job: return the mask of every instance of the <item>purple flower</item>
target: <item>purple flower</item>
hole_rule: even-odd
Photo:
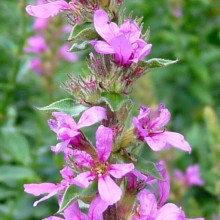
[[[95,28],[98,33],[105,41],[96,40],[92,42],[94,48],[98,53],[103,54],[114,54],[115,56],[116,63],[123,66],[130,66],[134,62],[136,63],[149,54],[151,50],[152,45],[146,42],[140,38],[141,34],[141,30],[135,21],[128,19],[119,27],[116,23],[110,21],[107,13],[103,10],[97,10],[94,15],[94,24]]]
[[[36,35],[34,36],[29,38],[28,41],[28,47],[25,47],[24,50],[25,52],[30,53],[42,53],[49,49],[49,48],[45,40],[42,36],[38,35]]]
[[[135,214],[132,219],[133,220],[192,220],[194,219],[187,218],[186,219],[185,214],[183,210],[175,205],[176,204],[168,203],[166,204],[161,207],[162,208],[158,207],[157,202],[155,195],[149,192],[148,190],[144,189],[139,193],[137,199],[139,200],[139,204],[140,205],[136,206]],[[193,220],[204,220],[204,218],[197,218]]]
[[[69,46],[66,44],[62,46],[59,50],[59,55],[65,60],[69,62],[74,62],[78,60],[78,58],[76,54],[68,51],[69,50]]]
[[[39,74],[42,74],[43,72],[42,62],[40,58],[34,58],[30,60],[29,67],[31,70]]]
[[[65,113],[59,112],[55,112],[51,115],[56,119],[52,119],[48,121],[51,130],[53,130],[57,135],[57,139],[62,140],[62,142],[57,144],[57,145],[52,147],[52,151],[53,151],[57,153],[65,150],[65,148],[69,145],[74,145],[74,141],[76,141],[77,137],[80,133],[80,128],[90,126],[104,119],[107,119],[106,115],[106,111],[103,107],[95,106],[87,110],[83,112],[83,113],[78,123],[75,122],[73,118],[69,115]]]
[[[85,152],[76,150],[74,150],[74,155],[77,163],[83,167],[85,167],[88,171],[81,173],[73,179],[83,185],[86,189],[93,181],[98,180],[98,189],[101,199],[110,205],[115,203],[120,200],[122,193],[120,188],[113,180],[110,175],[116,178],[122,178],[126,174],[133,170],[135,166],[131,163],[127,164],[109,164],[108,161],[112,150],[113,138],[113,133],[111,129],[101,125],[98,129],[96,133],[96,145],[98,157],[98,161],[93,160],[91,156]]]
[[[168,123],[170,121],[171,115],[167,108],[162,104],[161,103],[156,111],[152,111],[152,109],[147,107],[142,106],[140,109],[139,115],[138,116],[133,118],[133,123],[135,126],[137,130],[137,134],[140,139],[145,141],[153,151],[159,151],[164,148],[168,148],[169,146],[170,145],[178,149],[185,151],[191,152],[191,148],[189,144],[184,138],[184,136],[178,133],[174,132],[170,132],[165,130],[165,127]]]
[[[87,215],[80,210],[79,206],[77,201],[75,201],[65,209],[63,214],[65,220],[100,220],[104,219],[102,217],[103,212],[107,209],[108,206],[109,205],[102,200],[101,200],[100,196],[96,196],[91,203],[89,208],[88,215]],[[63,218],[60,218],[53,216],[49,217],[42,220],[63,220]]]
[[[57,194],[60,192],[64,191],[67,187],[73,184],[81,186],[79,183],[75,182],[73,176],[73,170],[68,167],[64,167],[60,172],[63,178],[62,182],[57,184],[51,183],[40,183],[24,184],[24,191],[27,193],[35,195],[33,196],[38,196],[44,194],[48,194],[39,200],[34,203],[34,206],[37,206],[40,202],[44,201]]]
[[[200,166],[197,164],[188,167],[185,174],[181,171],[179,170],[175,170],[175,174],[177,181],[179,181],[188,186],[199,185],[199,186],[203,186],[204,184],[204,182],[201,177],[200,172]]]
[[[38,31],[43,30],[49,25],[49,19],[40,18],[36,18],[34,22],[34,27],[33,25],[34,29],[34,30]]]
[[[55,16],[60,13],[66,10],[70,10],[71,8],[71,7],[66,1],[62,0],[57,0],[59,1],[53,1],[45,4],[35,5],[28,5],[26,8],[27,13],[32,16],[40,18],[47,18]]]

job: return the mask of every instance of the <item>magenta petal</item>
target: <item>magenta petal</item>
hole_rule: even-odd
[[[124,176],[126,174],[133,170],[135,168],[133,164],[134,163],[131,163],[127,164],[113,164],[109,165],[109,171],[108,171],[112,176],[116,178],[120,178]]]
[[[54,216],[50,216],[50,217],[42,219],[43,220],[65,220],[62,218]]]
[[[141,34],[141,31],[139,27],[136,22],[133,21],[129,19],[127,19],[120,27],[120,33],[123,33],[129,41],[131,43],[133,43],[139,39]]]
[[[160,104],[157,111],[158,111],[158,116],[152,119],[150,126],[152,130],[157,130],[162,128],[167,125],[167,124],[170,120],[171,119],[171,115],[168,109],[162,104]]]
[[[91,156],[87,153],[85,151],[73,150],[72,154],[75,158],[78,165],[79,164],[80,166],[87,167],[92,167],[94,163],[94,162]]]
[[[131,44],[125,36],[121,34],[121,35],[118,36],[112,39],[109,43],[114,50],[115,52],[116,58],[116,62],[117,62],[121,65],[125,65],[130,63],[129,60],[130,56],[131,58],[132,51],[133,49]]]
[[[104,119],[107,119],[106,113],[106,109],[102,107],[96,106],[89,108],[88,110],[84,111],[77,125],[77,128],[80,128],[89,126],[94,124]]]
[[[161,139],[166,141],[167,143],[176,148],[184,151],[189,151],[187,152],[191,153],[191,148],[189,144],[184,138],[184,136],[180,134],[175,132],[170,132],[166,131],[160,134],[159,135]]]
[[[65,149],[69,144],[71,140],[72,139],[69,139],[64,141],[60,143],[59,142],[56,146],[52,146],[51,149],[53,152],[58,153],[64,151]]]
[[[157,213],[157,202],[155,197],[154,194],[150,193],[148,190],[144,189],[139,193],[137,198],[138,198],[139,201],[141,206],[140,209],[140,217],[144,219],[154,219]]]
[[[86,171],[88,172],[84,172],[77,175],[74,179],[74,182],[75,180],[77,184],[78,182],[82,187],[86,188],[94,181],[95,177],[90,171]]]
[[[58,186],[56,184],[50,183],[40,183],[38,184],[24,184],[24,190],[26,193],[33,194],[35,196],[40,196],[38,195],[49,193],[57,189]]]
[[[144,138],[144,139],[151,149],[155,151],[159,151],[166,147],[167,145],[164,139],[162,138],[161,138],[160,134],[157,134],[151,137],[148,136]]]
[[[161,208],[159,210],[157,217],[156,216],[155,220],[185,220],[185,216],[184,212],[180,208],[175,205],[171,203],[168,203]]]
[[[107,43],[104,41],[93,41],[92,45],[93,45],[96,52],[102,54],[113,54],[115,53],[113,48]]]
[[[187,184],[191,186],[194,185],[200,185],[200,186],[204,185],[204,181],[201,178],[200,171],[200,167],[197,163],[196,165],[190,166],[188,167],[186,172]]]
[[[87,220],[87,218],[86,214],[85,214],[81,211],[79,207],[78,202],[74,202],[64,210],[64,214],[65,220]]]
[[[99,9],[101,10],[97,10],[94,15],[94,26],[97,32],[102,38],[108,42],[112,39],[118,34],[119,30],[119,28],[116,23],[112,22],[109,21],[109,17],[107,13],[103,10]]]
[[[100,177],[98,180],[98,189],[101,199],[103,200],[110,205],[112,205],[116,203],[116,202],[120,200],[122,193],[122,192],[119,186],[107,175],[103,177]]]
[[[89,209],[88,215],[88,219],[91,220],[95,219],[96,220],[100,219],[100,220],[102,219],[102,215],[104,211],[108,208],[108,203],[107,203],[101,199],[99,195],[95,197],[91,203]]]
[[[40,18],[47,18],[55,16],[59,13],[63,11],[63,10],[67,10],[71,9],[70,5],[65,1],[61,0],[60,1],[56,1],[47,3],[46,4],[38,5],[32,6],[34,5],[28,5],[26,8],[27,13],[32,16]]]
[[[111,128],[106,127],[102,125],[97,129],[96,136],[96,146],[98,154],[98,156],[99,160],[103,162],[108,160],[106,159],[108,159],[110,155],[112,150],[113,140],[113,133]]]

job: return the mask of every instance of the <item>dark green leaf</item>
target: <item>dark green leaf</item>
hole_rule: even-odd
[[[159,172],[155,164],[156,163],[154,163],[150,161],[148,161],[140,157],[137,160],[136,164],[135,162],[135,168],[141,172],[147,175],[152,176],[160,180],[163,180],[163,178]]]
[[[115,93],[111,93],[103,92],[101,95],[101,100],[99,101],[103,101],[107,103],[112,111],[117,111],[121,108],[124,103],[130,101],[126,95],[119,94]]]
[[[87,188],[82,188],[75,185],[71,185],[71,186],[67,188],[64,194],[62,202],[58,211],[59,214],[61,212],[66,208],[75,200],[81,198],[94,196],[96,194],[97,190],[97,184],[98,183],[94,182]]]
[[[88,108],[80,104],[75,104],[74,100],[69,98],[67,98],[55,102],[47,106],[43,107],[37,107],[38,110],[47,111],[51,112],[52,111],[59,111],[64,112],[73,116],[77,116],[83,111],[87,109]]]

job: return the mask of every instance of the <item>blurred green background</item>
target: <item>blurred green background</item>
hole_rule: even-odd
[[[124,4],[128,12],[133,9],[135,15],[144,17],[144,30],[150,25],[151,33],[150,41],[153,45],[152,52],[148,58],[158,57],[166,59],[180,59],[178,63],[172,66],[154,70],[140,80],[136,82],[132,96],[137,104],[152,105],[163,102],[173,114],[169,129],[184,134],[194,150],[191,155],[173,150],[158,154],[158,159],[163,159],[167,161],[171,178],[175,169],[186,170],[187,166],[198,163],[201,167],[201,175],[205,182],[204,188],[195,186],[183,189],[172,182],[171,195],[170,200],[183,207],[189,218],[204,216],[207,220],[220,220],[220,123],[219,119],[220,111],[220,1],[216,0],[140,0],[138,1],[128,1]],[[40,182],[60,182],[59,170],[62,166],[62,157],[58,155],[54,156],[50,151],[50,147],[56,143],[55,134],[48,128],[47,124],[50,114],[40,112],[36,110],[35,106],[44,106],[69,95],[60,88],[60,82],[67,80],[66,74],[71,73],[80,74],[85,68],[85,54],[78,54],[80,61],[72,63],[57,58],[57,50],[64,42],[66,38],[65,34],[59,39],[55,33],[59,29],[65,24],[63,15],[51,20],[50,27],[43,33],[52,51],[44,57],[50,73],[40,75],[30,70],[29,65],[31,59],[37,55],[23,53],[29,37],[34,35],[33,24],[33,18],[27,15],[24,8],[34,1],[22,0],[1,0],[0,5],[0,140],[0,220],[36,220],[52,215],[57,209],[56,199],[51,199],[35,208],[32,205],[36,198],[23,192],[23,183]]]

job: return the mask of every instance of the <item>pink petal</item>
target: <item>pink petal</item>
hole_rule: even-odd
[[[156,218],[154,219],[157,220],[181,220],[179,219],[183,220],[185,219],[185,215],[183,211],[178,207],[175,205],[171,203],[168,203],[161,208],[160,209]]]
[[[104,41],[93,41],[92,44],[93,45],[96,52],[102,54],[113,54],[115,53],[113,48],[107,43]]]
[[[119,31],[119,28],[116,23],[112,22],[110,22],[108,14],[103,10],[99,9],[101,10],[97,10],[94,15],[94,26],[97,32],[102,38],[108,42],[116,36]]]
[[[71,9],[70,5],[65,1],[61,0],[60,1],[56,1],[47,3],[46,4],[38,5],[28,5],[26,8],[27,13],[32,16],[40,18],[47,18],[55,16],[59,13],[65,10],[67,10]]]
[[[65,220],[87,220],[87,218],[86,214],[85,214],[81,211],[79,207],[78,202],[74,202],[64,210],[64,214]]]
[[[121,35],[118,36],[112,39],[109,43],[114,50],[116,55],[116,62],[120,64],[121,65],[125,65],[130,63],[129,60],[130,56],[131,58],[132,50],[133,50],[131,44],[125,36],[121,34]]]
[[[152,219],[156,216],[157,210],[157,202],[155,197],[154,194],[150,193],[148,190],[144,189],[139,193],[137,197],[139,201],[141,206],[140,209],[140,217],[148,219],[148,217],[151,217]]]
[[[190,165],[187,169],[186,173],[187,183],[189,186],[196,185],[200,185],[200,186],[204,185],[204,181],[201,178],[200,172],[200,168],[198,164],[195,165],[191,166]]]
[[[75,158],[77,163],[82,166],[85,167],[89,167],[89,168],[93,166],[94,164],[94,162],[91,156],[87,153],[85,151],[73,150],[73,155]]]
[[[96,146],[98,154],[98,157],[101,162],[107,161],[110,155],[112,150],[113,140],[113,133],[111,128],[108,128],[102,125],[97,129],[96,136]]]
[[[134,163],[131,163],[127,164],[111,164],[109,167],[109,171],[108,171],[112,176],[116,178],[120,178],[124,176],[126,174],[133,170],[135,168],[133,164]]]
[[[164,139],[163,141],[163,138],[161,138],[160,134],[156,134],[156,135],[150,137],[148,136],[144,138],[144,139],[152,150],[157,151],[159,151],[166,147],[167,145]]]
[[[100,220],[102,219],[102,215],[104,211],[108,208],[108,203],[107,203],[101,199],[99,195],[95,197],[91,203],[89,209],[88,215],[88,219],[93,220],[93,219],[97,220],[100,219]]]
[[[82,187],[86,188],[95,180],[95,176],[89,171],[85,172],[84,172],[77,175],[74,179],[74,181],[75,181],[80,184],[82,185]]]
[[[160,105],[159,106],[157,111],[158,115],[158,116],[153,118],[151,122],[150,127],[153,130],[157,130],[162,128],[167,125],[167,124],[170,120],[171,119],[171,115],[168,109],[162,104]]]
[[[165,140],[168,144],[176,148],[184,151],[189,151],[187,152],[191,153],[191,148],[189,144],[184,138],[184,136],[180,134],[175,132],[170,132],[166,131],[164,132],[160,134],[159,134],[161,139]]]
[[[59,187],[55,184],[51,183],[40,183],[38,184],[24,184],[24,190],[26,193],[33,194],[35,196],[40,196],[38,195],[49,193],[57,189]]]
[[[76,54],[76,53],[71,52],[67,51],[69,50],[69,46],[66,44],[62,46],[59,50],[59,55],[65,60],[69,62],[76,62],[78,58]]]
[[[129,41],[131,43],[133,43],[140,38],[141,32],[140,28],[139,27],[136,22],[133,21],[129,19],[127,19],[120,27],[120,33],[123,33]]]
[[[62,218],[54,216],[50,216],[50,217],[42,219],[43,220],[65,220]]]
[[[103,200],[110,205],[112,205],[121,199],[122,192],[119,186],[107,175],[103,177],[100,177],[98,180],[98,189],[101,199]]]
[[[71,140],[72,139],[69,139],[64,141],[60,143],[59,142],[56,146],[52,146],[51,148],[51,152],[52,151],[56,153],[58,153],[64,151],[65,149],[69,144]]]
[[[77,128],[80,128],[90,126],[98,122],[104,120],[102,119],[107,119],[106,113],[106,109],[102,107],[96,106],[89,108],[88,110],[84,111],[77,125]]]

